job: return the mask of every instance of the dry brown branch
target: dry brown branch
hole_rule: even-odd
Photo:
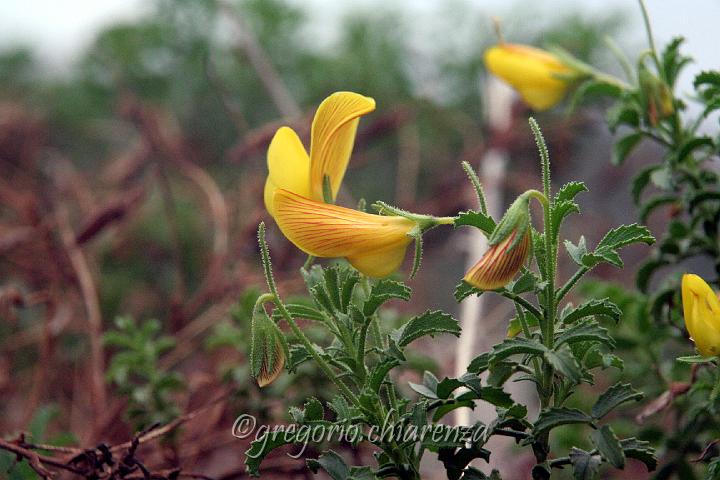
[[[90,362],[91,390],[93,394],[93,402],[94,416],[98,416],[106,403],[106,395],[104,377],[104,352],[102,340],[103,327],[98,295],[93,277],[85,256],[76,242],[76,237],[70,224],[68,211],[64,205],[60,205],[56,211],[55,216],[61,239],[75,273],[80,289],[87,316],[88,330],[90,341]]]
[[[222,2],[220,4],[223,10],[235,23],[237,27],[237,33],[238,45],[250,63],[260,79],[280,114],[287,118],[295,118],[301,116],[301,110],[281,77],[273,65],[272,61],[259,42],[250,26],[232,5]]]

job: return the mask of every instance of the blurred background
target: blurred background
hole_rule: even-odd
[[[307,143],[314,107],[334,90],[351,90],[376,98],[378,109],[362,120],[340,201],[350,207],[360,199],[382,200],[416,211],[448,216],[476,205],[459,163],[464,159],[480,170],[489,151],[503,152],[502,175],[489,180],[501,210],[521,191],[539,186],[539,164],[526,119],[531,113],[517,101],[504,104],[503,121],[489,126],[487,84],[481,53],[495,41],[491,17],[499,17],[506,40],[537,45],[557,44],[605,71],[621,74],[603,39],[611,36],[632,59],[647,45],[637,5],[620,0],[572,2],[431,1],[151,0],[0,2],[0,437],[11,438],[26,430],[35,442],[90,447],[102,442],[118,445],[155,422],[184,424],[162,441],[144,447],[147,463],[160,472],[177,468],[225,479],[244,477],[243,454],[247,443],[229,435],[234,416],[248,411],[269,422],[287,421],[285,405],[299,405],[309,396],[328,397],[328,387],[311,367],[259,391],[249,375],[245,359],[249,337],[248,308],[262,282],[255,236],[258,221],[269,219],[262,204],[266,147],[279,125],[292,125]],[[585,215],[570,222],[566,236],[574,241],[583,233],[594,243],[610,227],[636,219],[628,186],[630,173],[660,153],[649,145],[640,147],[621,168],[609,165],[612,138],[603,120],[602,104],[536,115],[550,144],[556,187],[571,179],[585,180],[591,191],[579,199]],[[414,312],[431,306],[463,315],[451,295],[473,252],[467,232],[433,231],[427,238],[424,266],[411,284],[415,293]],[[648,2],[659,45],[680,34],[688,39],[686,51],[704,66],[720,65],[720,52],[710,40],[720,14],[720,3],[700,0],[687,9],[678,2]],[[270,243],[281,288],[286,295],[300,294],[302,256],[270,223]],[[446,338],[425,346],[402,381],[413,380],[424,368],[452,376],[456,339]],[[510,312],[489,298],[479,322],[474,354],[503,337]],[[303,461],[275,454],[267,460],[267,478],[306,478]],[[600,269],[600,276],[631,286],[633,267],[648,251],[640,247],[626,251],[628,270]],[[0,470],[16,478],[35,478],[25,465],[13,467],[13,456],[0,453]],[[528,477],[525,467],[502,465],[502,454],[496,464],[507,479]],[[372,461],[370,452],[346,450],[359,463]],[[693,66],[681,77],[681,92],[700,68]],[[631,369],[597,380],[600,390]],[[388,319],[411,312],[398,303]],[[652,218],[649,224],[657,229],[666,219]],[[637,431],[630,412],[626,430]],[[432,465],[426,478],[441,478]]]

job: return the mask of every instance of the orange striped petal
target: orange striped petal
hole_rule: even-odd
[[[311,200],[283,189],[278,189],[274,195],[273,205],[276,221],[285,236],[301,250],[316,257],[345,257],[360,271],[366,275],[374,277],[385,277],[399,267],[403,260],[407,246],[412,240],[407,233],[416,226],[414,222],[404,217],[375,215]]]
[[[375,110],[375,100],[353,92],[336,92],[325,99],[318,108],[313,121],[311,134],[310,165],[311,198],[318,201],[323,201],[323,177],[329,177],[333,201],[335,199],[346,170],[353,147],[360,116]]]
[[[494,74],[508,83],[516,89],[526,103],[536,110],[544,110],[552,107],[561,101],[569,86],[568,82],[556,77],[560,75],[568,75],[574,73],[573,69],[560,61],[557,57],[546,51],[529,46],[506,43],[492,47],[486,51],[484,58],[487,68]]]
[[[277,130],[268,148],[267,159],[269,173],[266,182],[264,196],[266,208],[273,217],[272,196],[276,188],[282,188],[307,197],[310,193],[310,162],[309,157],[297,134],[290,127],[282,127]]]
[[[528,256],[530,249],[530,233],[528,229],[516,245],[512,246],[513,242],[517,235],[517,231],[513,231],[507,238],[490,247],[476,265],[469,270],[463,279],[468,283],[481,290],[496,290],[508,284],[520,270]]]

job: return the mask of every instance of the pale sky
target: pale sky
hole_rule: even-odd
[[[143,14],[147,1],[135,0],[0,0],[0,49],[18,44],[28,44],[36,48],[42,60],[54,70],[65,70],[101,28],[118,20],[137,18]],[[647,0],[657,41],[660,45],[679,33],[687,38],[686,50],[705,68],[720,68],[720,51],[717,24],[720,19],[720,0]],[[336,20],[350,9],[381,9],[388,6],[416,18],[436,12],[444,0],[354,0],[350,1],[332,0],[291,0],[310,13],[312,30],[331,37]],[[643,33],[640,14],[636,2],[629,0],[547,0],[533,3],[533,9],[540,11],[540,18],[550,18],[558,11],[581,9],[588,12],[598,12],[605,8],[623,7],[630,15],[633,28],[629,34],[631,42],[642,45]],[[520,7],[523,3],[504,0],[464,0],[489,15],[512,15],[512,5]],[[681,82],[681,87],[688,85],[698,66],[687,71]]]

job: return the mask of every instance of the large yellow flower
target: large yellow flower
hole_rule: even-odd
[[[577,71],[564,63],[558,57],[546,51],[525,45],[502,43],[488,49],[485,53],[484,58],[486,66],[491,72],[505,81],[515,88],[526,103],[536,110],[545,110],[554,106],[562,100],[570,85],[572,76],[577,74]]]
[[[264,199],[267,209],[274,218],[273,195],[276,189],[280,188],[317,201],[323,201],[323,178],[328,177],[333,201],[336,196],[345,173],[354,143],[359,117],[375,110],[375,100],[353,92],[336,92],[325,99],[318,108],[312,124],[310,154],[307,153],[297,134],[290,127],[281,127],[276,133],[268,149],[267,160],[269,172],[265,186]]]
[[[700,354],[706,357],[720,356],[720,301],[717,295],[701,277],[693,274],[685,274],[682,279],[682,300],[686,327]]]
[[[408,234],[417,227],[417,223],[404,217],[376,215],[315,201],[284,189],[278,189],[274,192],[272,205],[276,221],[285,236],[299,248],[310,255],[318,257],[345,257],[358,270],[366,275],[378,278],[387,276],[400,266],[404,258],[407,246],[413,240]]]

